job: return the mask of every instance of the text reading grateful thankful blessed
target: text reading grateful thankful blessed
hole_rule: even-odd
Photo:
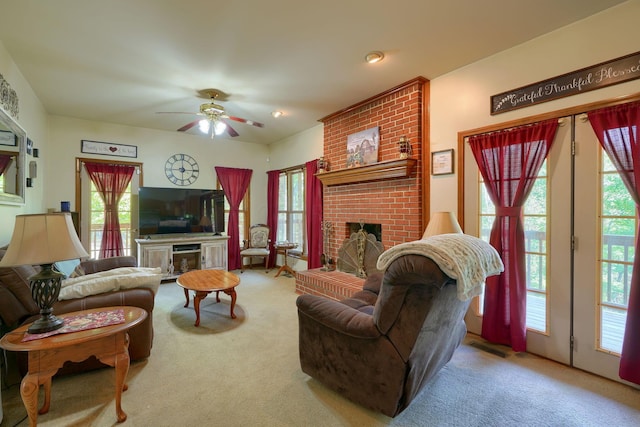
[[[629,55],[543,81],[496,95],[491,97],[491,115],[497,114],[556,99],[573,95],[640,78],[640,52]]]

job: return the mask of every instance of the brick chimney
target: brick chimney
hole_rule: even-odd
[[[328,176],[348,172],[349,176],[343,184],[343,179],[334,180],[328,186],[323,178],[324,221],[331,222],[333,227],[326,252],[335,259],[344,239],[348,238],[350,231],[348,223],[380,224],[382,242],[385,248],[420,238],[426,225],[425,217],[428,213],[428,177],[424,176],[429,164],[428,155],[428,111],[429,81],[421,76],[401,85],[319,120],[324,123],[324,158],[329,162]],[[378,126],[379,134],[378,164],[361,166],[347,170],[347,139],[349,135]],[[398,143],[403,135],[411,143],[410,172],[406,175],[387,172],[388,166],[396,168],[398,161],[402,163]],[[372,167],[384,171],[380,173],[367,173]]]

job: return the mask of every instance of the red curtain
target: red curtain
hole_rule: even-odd
[[[307,267],[309,269],[317,268],[322,266],[321,259],[323,240],[321,225],[323,218],[323,187],[321,182],[315,175],[317,171],[317,160],[306,162],[306,180],[305,203],[306,217],[308,256]]]
[[[549,151],[557,129],[557,120],[551,120],[540,123],[493,133],[474,136],[469,139],[469,143],[484,180],[485,187],[496,208],[496,217],[491,230],[490,243],[499,253],[505,266],[504,274],[487,279],[485,291],[482,337],[491,342],[509,345],[516,351],[526,351],[526,283],[524,233],[522,218],[522,208],[532,188],[538,173]]]
[[[106,258],[123,255],[123,247],[118,215],[118,204],[128,185],[136,167],[129,165],[94,163],[85,163],[85,167],[91,179],[102,198],[105,206],[105,223],[103,229],[102,239],[99,257]]]
[[[228,251],[228,270],[235,270],[241,267],[239,236],[239,207],[249,186],[253,170],[222,167],[215,166],[215,169],[220,183],[230,206],[228,225],[229,244]]]
[[[0,155],[0,177],[8,167],[10,165],[12,158],[12,156],[6,155]]]
[[[270,250],[270,254],[275,254],[275,250],[274,245],[277,239],[278,223],[279,197],[279,183],[280,171],[278,170],[267,171],[268,178],[267,189],[267,225],[269,226],[271,243]],[[273,268],[276,263],[276,256],[270,256],[268,263],[268,268]]]
[[[637,131],[640,126],[640,101],[627,104],[606,108],[588,113],[589,120],[601,145],[618,171],[625,185],[636,205],[636,216],[640,207],[640,148]],[[634,259],[632,272],[626,324],[619,371],[620,378],[640,385],[640,263]],[[635,255],[640,252],[640,242],[636,239]],[[640,235],[640,229],[636,232]]]

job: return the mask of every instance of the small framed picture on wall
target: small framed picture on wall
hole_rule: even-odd
[[[454,174],[454,166],[453,157],[454,149],[447,149],[449,150],[436,151],[431,153],[431,171],[432,175],[439,175]]]

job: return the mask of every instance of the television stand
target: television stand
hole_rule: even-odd
[[[210,236],[169,236],[155,237],[151,239],[136,239],[138,266],[143,267],[160,267],[163,274],[163,280],[169,280],[177,278],[183,269],[187,270],[202,269],[228,269],[228,242],[229,236]]]

